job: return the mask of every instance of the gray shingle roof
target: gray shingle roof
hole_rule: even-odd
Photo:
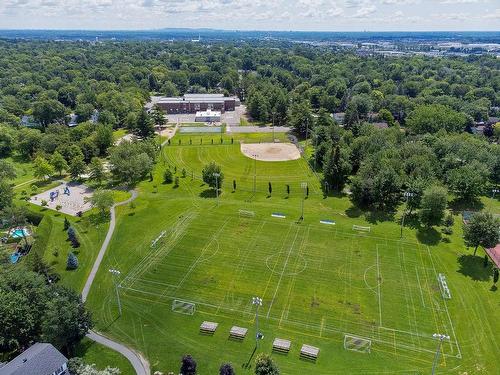
[[[48,343],[36,343],[2,367],[0,367],[0,375],[51,375],[69,360],[59,352],[55,347]]]

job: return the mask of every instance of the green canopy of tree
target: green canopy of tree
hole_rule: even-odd
[[[464,240],[467,246],[474,247],[474,255],[476,255],[477,249],[480,245],[484,248],[494,248],[500,241],[499,229],[500,225],[500,219],[494,217],[490,212],[485,211],[483,212],[479,212],[474,214],[467,223],[463,225]]]
[[[211,162],[204,167],[202,171],[202,177],[204,182],[210,187],[214,189],[218,187],[220,189],[222,185],[224,179],[224,175],[221,170],[221,167],[214,162]]]

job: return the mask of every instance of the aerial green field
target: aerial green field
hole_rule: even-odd
[[[483,252],[474,257],[464,246],[461,237],[461,217],[456,215],[452,236],[444,236],[438,231],[419,231],[406,226],[401,240],[396,217],[363,212],[353,206],[347,197],[324,197],[320,189],[320,181],[303,159],[287,162],[257,162],[242,155],[237,141],[256,142],[268,140],[269,135],[234,135],[234,142],[225,134],[222,146],[216,136],[212,146],[209,136],[183,136],[164,147],[152,180],[138,185],[139,196],[134,204],[117,208],[117,228],[88,300],[99,330],[130,344],[149,359],[153,371],[178,371],[181,356],[188,353],[197,360],[199,373],[215,374],[222,362],[232,362],[238,374],[253,374],[253,360],[257,352],[271,352],[274,337],[292,341],[289,354],[272,353],[283,374],[382,373],[430,373],[437,345],[431,334],[439,333],[451,336],[443,343],[437,373],[490,374],[500,372],[498,333],[500,321],[494,317],[499,308],[498,291],[492,286],[491,267],[483,267]],[[225,180],[219,202],[200,178],[202,167],[211,160],[221,165]],[[259,311],[259,325],[264,337],[255,349],[255,308],[250,301],[255,296],[262,297],[263,304]],[[347,334],[370,345],[370,353],[346,350],[343,343]],[[310,344],[321,349],[317,362],[300,360],[299,354],[302,344]],[[119,291],[124,315],[118,316],[117,301],[109,268],[120,269]],[[229,330],[234,325],[250,329],[243,341],[229,340]],[[175,168],[181,186],[162,183],[164,169]],[[204,321],[218,322],[214,336],[200,335],[199,326]],[[444,299],[438,281],[439,273],[445,275],[452,299]],[[307,182],[311,194],[304,200],[301,182]],[[369,227],[370,231],[354,230],[353,225]],[[272,195],[267,194],[268,181],[273,185]],[[188,303],[194,305],[194,314],[187,310]],[[237,181],[237,191],[232,190],[232,179]],[[286,195],[286,184],[291,186],[291,196]],[[335,225],[321,224],[324,220],[334,221]],[[303,207],[305,220],[299,220]],[[257,187],[253,194],[254,173]],[[487,205],[499,209],[488,200]]]

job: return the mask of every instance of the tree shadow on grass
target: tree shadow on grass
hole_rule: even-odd
[[[199,195],[200,197],[205,198],[216,198],[216,190],[214,189],[204,189]]]
[[[453,199],[449,204],[450,209],[455,213],[453,214],[459,214],[464,211],[480,211],[484,208],[484,204],[478,199],[471,199],[467,200],[461,199]]]
[[[458,272],[476,281],[489,281],[493,271],[492,266],[490,261],[487,266],[488,267],[484,267],[484,259],[479,256],[475,256],[472,254],[463,254],[458,259],[459,267]]]
[[[360,217],[363,213],[363,210],[357,206],[353,205],[346,210],[345,209],[345,214],[350,218],[356,218]]]
[[[367,211],[365,215],[367,221],[372,224],[376,224],[379,222],[390,221],[394,221],[394,212],[378,211]]]
[[[437,245],[441,240],[441,233],[434,228],[432,228],[420,227],[417,231],[416,235],[418,240],[423,244],[428,245]]]

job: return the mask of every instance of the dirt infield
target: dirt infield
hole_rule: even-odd
[[[250,158],[255,158],[260,161],[287,161],[299,159],[301,157],[300,153],[298,149],[294,144],[288,143],[261,143],[257,144],[241,144],[241,152],[246,156]]]

